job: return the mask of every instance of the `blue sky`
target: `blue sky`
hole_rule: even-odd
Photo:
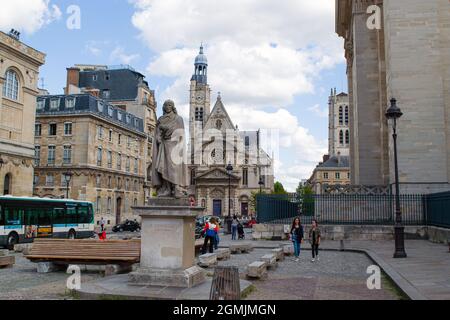
[[[209,62],[209,78],[214,100],[219,90],[233,121],[243,130],[264,129],[277,130],[280,136],[279,157],[276,161],[275,176],[290,190],[294,190],[300,179],[308,178],[316,164],[327,150],[328,129],[327,104],[330,89],[335,86],[338,91],[346,91],[345,65],[343,55],[343,43],[334,32],[334,0],[285,0],[281,2],[273,0],[230,0],[226,2],[218,0],[111,0],[107,1],[93,0],[15,0],[4,4],[0,16],[0,30],[7,31],[13,27],[22,31],[21,40],[48,55],[40,75],[46,88],[53,94],[61,94],[66,80],[66,68],[78,63],[114,65],[127,63],[146,75],[151,88],[155,90],[159,107],[166,98],[174,99],[182,115],[187,117],[189,81],[200,42],[204,43]],[[81,11],[81,29],[69,30],[65,24],[69,16],[66,11],[70,5],[78,5]]]

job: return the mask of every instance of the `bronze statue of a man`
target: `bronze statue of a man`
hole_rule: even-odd
[[[186,155],[184,122],[182,117],[178,115],[173,101],[167,100],[163,106],[163,115],[158,120],[155,132],[155,144],[153,150],[152,177],[152,184],[157,190],[157,197],[170,197],[179,198],[185,196],[183,189],[187,186],[186,171]]]

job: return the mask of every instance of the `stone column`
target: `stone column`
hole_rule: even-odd
[[[133,285],[175,287],[193,287],[205,281],[204,271],[195,264],[195,218],[202,213],[203,208],[197,207],[190,207],[188,199],[150,199],[150,206],[133,208],[134,214],[142,217],[141,242],[141,258],[139,270],[129,274],[129,282]]]

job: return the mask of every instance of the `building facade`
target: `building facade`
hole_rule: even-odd
[[[32,129],[35,119],[36,98],[38,94],[37,84],[39,77],[39,67],[45,63],[45,55],[21,42],[17,33],[12,31],[9,35],[0,31],[0,195],[31,196],[33,192],[32,184],[33,178],[34,139]]]
[[[189,121],[190,141],[189,145],[190,155],[189,175],[190,179],[189,193],[198,205],[204,207],[207,214],[218,216],[236,215],[241,216],[254,215],[254,210],[251,206],[252,193],[256,193],[261,190],[270,193],[273,189],[274,181],[272,160],[260,146],[261,135],[259,131],[240,131],[233,123],[227,112],[219,93],[212,111],[210,106],[211,94],[207,80],[208,62],[201,46],[199,55],[195,59],[195,69],[190,88],[190,117]],[[226,168],[230,163],[234,169],[228,173]]]
[[[37,99],[37,113],[35,126],[35,156],[34,195],[40,197],[63,198],[67,196],[72,199],[89,201],[95,203],[95,218],[97,222],[103,217],[110,225],[118,223],[127,218],[134,219],[130,207],[144,204],[145,166],[145,148],[147,141],[143,120],[89,94],[73,94],[75,95],[42,96]]]
[[[67,82],[65,90],[65,94],[89,93],[135,116],[144,120],[144,131],[147,136],[147,142],[145,146],[145,199],[147,200],[152,195],[151,182],[151,176],[150,171],[152,162],[153,138],[157,120],[156,111],[157,106],[154,91],[150,89],[148,84],[145,80],[145,76],[128,66],[75,65],[76,66],[67,69]]]
[[[445,0],[357,0],[336,0],[336,33],[344,38],[350,103],[350,159],[353,185],[390,185],[395,182],[392,131],[385,117],[385,112],[391,98],[395,98],[404,114],[398,122],[398,154],[400,181],[402,192],[415,193],[425,193],[450,190],[450,122],[449,118],[450,104],[450,19],[449,1]],[[379,22],[379,27],[372,27],[371,21]]]

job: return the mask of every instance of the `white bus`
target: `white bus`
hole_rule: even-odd
[[[13,248],[15,244],[32,242],[36,238],[66,238],[70,239],[81,238],[89,238],[94,236],[94,217],[93,204],[88,202],[60,199],[34,198],[4,196],[0,197],[0,247]]]

